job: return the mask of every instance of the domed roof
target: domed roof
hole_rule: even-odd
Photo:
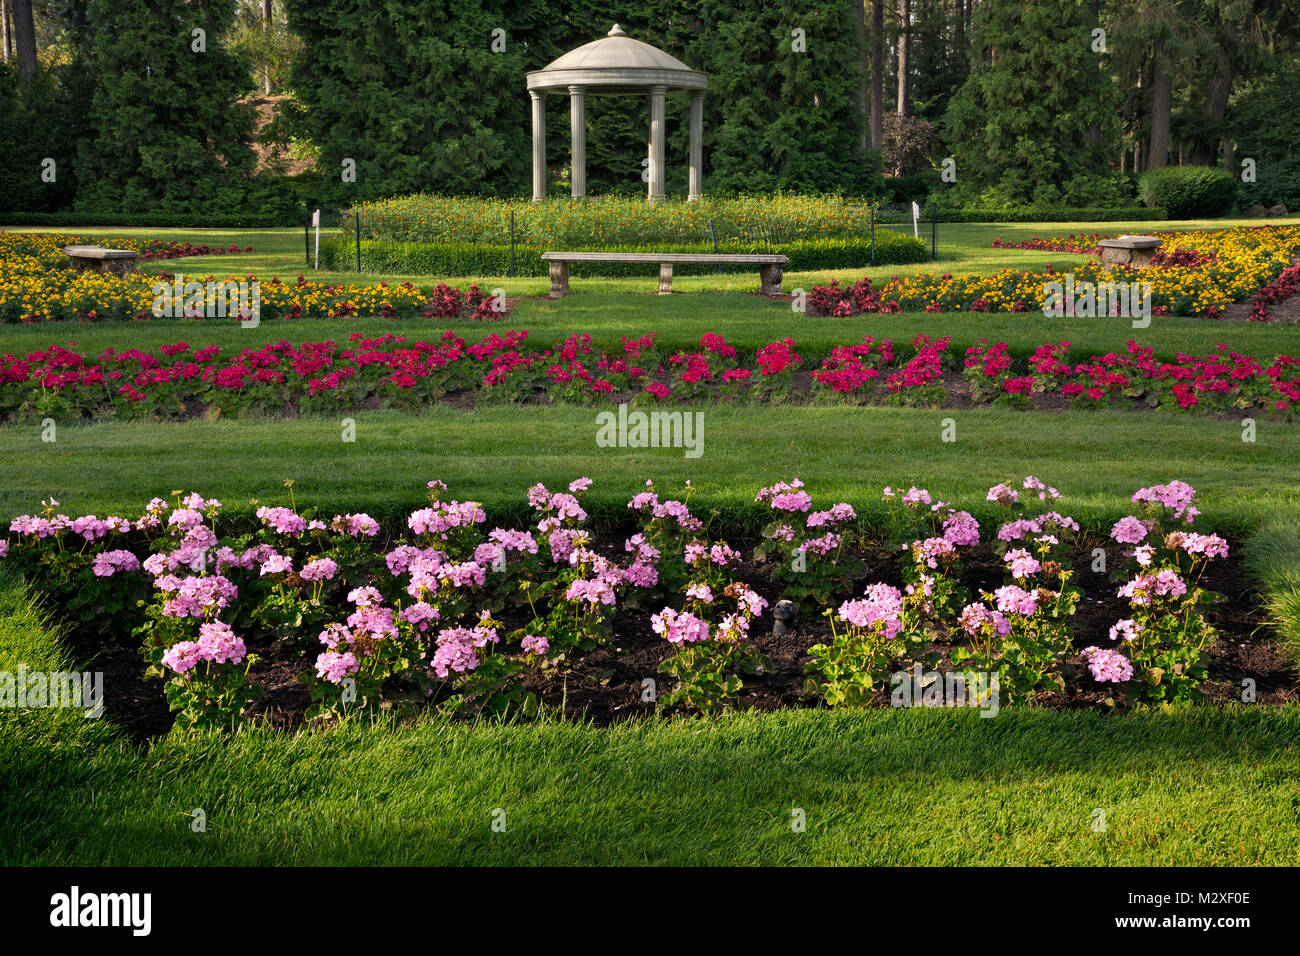
[[[643,92],[653,85],[665,85],[671,90],[704,89],[708,83],[705,74],[695,71],[661,49],[627,36],[619,25],[615,24],[607,36],[588,43],[564,54],[542,69],[527,73],[528,90],[562,90],[573,84],[590,88],[592,92]]]

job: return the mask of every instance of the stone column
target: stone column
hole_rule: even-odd
[[[665,194],[665,106],[666,86],[656,85],[650,88],[651,97],[650,110],[649,179],[649,202],[655,202],[664,198]]]
[[[571,114],[571,169],[572,197],[577,199],[586,197],[585,138],[585,86],[570,86]]]
[[[699,200],[702,195],[702,147],[703,125],[703,90],[690,92],[689,147],[689,182],[688,201]]]
[[[540,202],[546,198],[547,180],[546,167],[545,94],[530,90],[532,107],[533,161],[533,202]]]

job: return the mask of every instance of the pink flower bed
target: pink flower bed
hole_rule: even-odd
[[[832,348],[830,354],[808,371],[793,339],[787,338],[746,354],[715,333],[705,333],[698,350],[660,354],[655,334],[623,339],[621,349],[605,351],[587,335],[573,336],[547,350],[529,349],[527,331],[517,330],[471,342],[449,331],[434,341],[355,334],[345,343],[279,341],[225,355],[219,346],[194,347],[186,341],[163,346],[156,352],[109,348],[96,355],[56,346],[22,355],[0,354],[0,417],[15,421],[56,412],[87,418],[106,416],[182,418],[215,406],[230,415],[250,410],[320,412],[362,407],[414,407],[450,396],[509,402],[558,401],[592,404],[612,402],[813,401],[939,405],[957,396],[952,373],[961,372],[970,401],[1032,405],[1035,398],[1060,397],[1084,408],[1125,402],[1214,411],[1251,408],[1287,410],[1300,401],[1300,359],[1282,355],[1265,360],[1231,351],[1223,343],[1205,357],[1178,353],[1174,362],[1157,360],[1152,349],[1130,340],[1125,352],[1073,357],[1070,342],[1044,343],[1025,362],[1010,355],[1006,344],[981,340],[960,358],[950,353],[950,337],[919,335],[903,349],[884,337]]]
[[[1066,557],[1081,528],[1062,508],[1060,491],[1032,476],[989,488],[990,527],[923,488],[886,489],[903,583],[862,583],[872,573],[850,553],[861,541],[856,510],[846,501],[821,508],[798,479],[759,489],[754,502],[771,515],[746,578],[744,553],[709,532],[688,501],[664,498],[650,481],[625,506],[636,527],[621,546],[596,547],[583,500],[594,482],[580,477],[558,492],[537,483],[527,490],[530,522],[514,528],[492,523],[480,502],[451,498],[443,482],[429,481],[428,504],[408,514],[394,537],[366,513],[320,515],[292,504],[260,506],[254,530],[224,518],[222,501],[193,494],[152,500],[135,517],[64,514],[52,498],[40,514],[14,517],[0,559],[48,593],[60,609],[102,631],[143,634],[148,674],[169,681],[168,698],[182,726],[234,726],[259,690],[247,680],[251,649],[281,646],[301,655],[316,717],[336,716],[349,707],[442,705],[454,710],[526,710],[529,677],[610,644],[615,613],[639,617],[674,649],[661,670],[677,678],[662,704],[707,712],[735,703],[745,674],[760,665],[750,634],[770,606],[749,581],[758,573],[808,609],[838,608],[831,627],[837,643],[812,646],[810,670],[828,704],[870,702],[858,694],[891,670],[922,662],[925,643],[937,632],[968,640],[952,658],[999,676],[1010,703],[1064,688],[1074,636],[1070,620],[1082,595]],[[1113,592],[1126,609],[1110,626],[1110,644],[1085,653],[1094,681],[1122,685],[1133,701],[1191,700],[1205,675],[1203,653],[1214,632],[1199,613],[1204,568],[1229,553],[1223,537],[1191,530],[1199,514],[1191,486],[1177,481],[1137,490],[1129,513],[1110,528],[1115,568],[1125,570]],[[1004,571],[1003,585],[972,594],[964,581],[963,562],[989,552]]]

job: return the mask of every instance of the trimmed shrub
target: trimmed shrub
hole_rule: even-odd
[[[513,215],[517,243],[556,249],[619,248],[631,245],[717,241],[721,244],[782,243],[798,239],[863,238],[869,236],[870,210],[866,204],[837,196],[768,194],[726,198],[707,196],[695,202],[668,200],[650,206],[643,198],[608,197],[585,200],[553,199],[535,204],[523,199],[485,200],[462,196],[416,195],[359,204],[362,238],[419,242],[479,242],[509,244]],[[352,230],[350,213],[342,218],[345,231]]]
[[[937,220],[942,223],[1065,222],[1112,222],[1158,220],[1168,218],[1164,209],[1137,206],[1125,207],[1091,207],[1035,206],[1030,205],[1011,208],[938,208]],[[925,211],[924,218],[929,219],[929,212]],[[910,213],[906,218],[910,223]]]
[[[511,249],[508,244],[440,243],[435,244],[364,240],[361,244],[362,270],[367,273],[454,276],[505,276],[511,273]],[[745,254],[782,253],[790,258],[787,271],[813,271],[870,267],[872,259],[870,239],[802,239],[770,246],[763,244],[719,244],[718,252]],[[881,229],[876,236],[876,265],[906,264],[924,261],[929,257],[925,242],[909,236]],[[628,277],[649,276],[655,271],[652,263],[592,263],[572,263],[572,276]],[[332,237],[321,242],[321,267],[339,271],[351,271],[357,266],[354,240]],[[589,251],[614,252],[641,252],[714,253],[712,243],[665,243],[661,244],[604,246]],[[514,250],[514,275],[539,276],[548,274],[547,263],[541,258],[543,247],[517,245]],[[704,275],[720,271],[717,264],[679,264],[673,269],[676,275]],[[721,272],[739,273],[757,271],[754,265],[722,264]]]
[[[64,212],[50,213],[0,212],[0,226],[112,227],[215,228],[228,229],[267,228],[295,224],[292,217],[287,223],[277,216],[254,210],[243,212],[200,214],[188,213],[149,213],[143,214]]]
[[[1165,209],[1170,217],[1177,219],[1216,217],[1224,215],[1231,209],[1236,193],[1236,180],[1224,170],[1219,168],[1192,166],[1175,166],[1146,172],[1139,178],[1139,196],[1146,205]]]
[[[1259,164],[1256,182],[1240,184],[1241,206],[1248,208],[1256,204],[1268,207],[1283,204],[1293,213],[1300,210],[1300,154],[1293,153],[1278,160]]]

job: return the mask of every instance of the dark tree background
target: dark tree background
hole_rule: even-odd
[[[1241,185],[1240,201],[1297,204],[1300,193],[1300,0],[785,0],[621,0],[454,0],[0,0],[0,127],[8,161],[0,171],[1,210],[210,211],[214,205],[294,208],[306,198],[333,203],[417,191],[491,195],[524,195],[530,186],[530,117],[523,73],[607,32],[613,23],[710,75],[705,104],[705,187],[710,194],[789,190],[875,195],[902,190],[879,175],[928,169],[919,188],[951,202],[999,205],[1051,202],[1097,205],[1132,202],[1134,175],[1166,165],[1219,165],[1239,175],[1241,158],[1256,160],[1257,183]],[[588,99],[588,180],[591,193],[641,193],[649,108],[640,96]],[[310,172],[294,177],[254,169],[252,99],[270,88],[282,95],[269,134],[318,159]],[[567,98],[548,101],[548,161],[553,192],[563,193],[569,158]],[[668,99],[669,194],[685,194],[688,99]],[[932,169],[946,156],[958,158],[958,183],[940,186]],[[39,164],[55,158],[59,179],[42,184]],[[358,183],[341,183],[342,160],[356,160]],[[206,53],[191,51],[191,30],[206,30]],[[1106,29],[1106,51],[1091,49],[1096,28]],[[491,49],[495,29],[504,30],[505,51]],[[794,49],[794,31],[800,31],[807,49]]]

